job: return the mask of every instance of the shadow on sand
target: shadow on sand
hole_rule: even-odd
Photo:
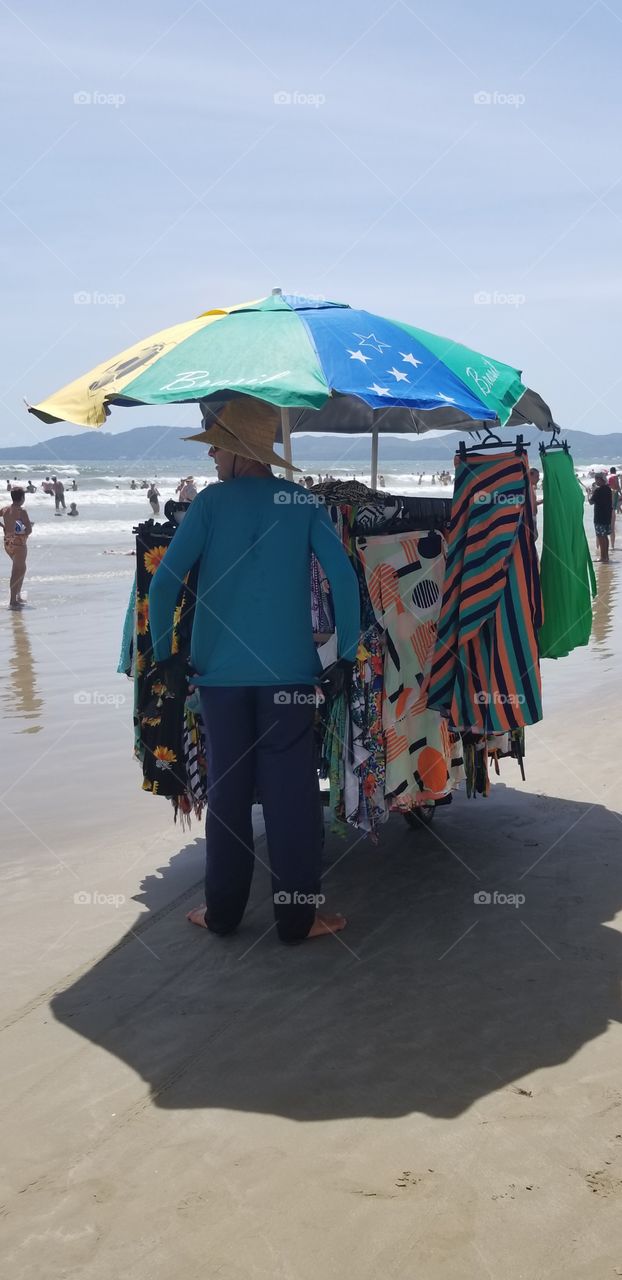
[[[497,783],[489,800],[459,800],[439,813],[430,832],[413,833],[394,815],[377,846],[330,838],[325,886],[329,905],[345,910],[352,922],[342,938],[326,938],[291,949],[279,946],[272,927],[267,873],[258,867],[251,907],[238,934],[224,941],[186,925],[184,912],[197,896],[140,916],[133,933],[53,1001],[55,1018],[130,1065],[150,1085],[155,1105],[165,1108],[219,1108],[277,1114],[301,1121],[361,1116],[393,1117],[416,1111],[452,1118],[486,1095],[534,1070],[566,1061],[617,1017],[621,937],[606,924],[622,904],[621,821],[604,807],[519,793]],[[162,880],[148,876],[137,899],[152,909],[162,904]],[[474,894],[524,894],[524,904],[474,900]],[[187,858],[191,845],[173,858],[176,869]]]

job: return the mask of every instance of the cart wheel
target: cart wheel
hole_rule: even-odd
[[[419,830],[430,826],[434,819],[436,807],[434,803],[429,803],[404,813],[404,818],[408,826],[412,829]]]

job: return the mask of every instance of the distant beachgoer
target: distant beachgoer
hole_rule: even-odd
[[[27,493],[32,493],[36,492],[36,491],[35,487],[30,479],[29,478],[26,490]]]
[[[71,487],[71,491],[75,492],[79,490],[78,489],[77,483],[75,478],[72,479]]]
[[[131,483],[130,484],[130,489],[132,490],[136,490],[137,486],[135,479],[132,479]]]
[[[379,479],[379,483],[380,487],[385,487],[385,479],[383,475],[380,475],[378,479]]]
[[[72,517],[77,517],[79,514],[76,503],[72,502],[68,511],[67,512],[67,516]]]
[[[310,475],[304,477],[304,483],[308,490],[313,487],[314,483],[313,477]]]
[[[622,498],[622,488],[616,467],[611,467],[607,479],[607,483],[612,493],[612,511],[611,534],[611,549],[615,550],[615,540],[616,520],[617,512],[620,507]]]
[[[143,489],[147,489],[150,487],[148,482],[144,479],[141,483],[140,488]]]
[[[542,499],[537,497],[537,490],[540,478],[540,473],[538,468],[532,467],[529,472],[531,507],[532,511],[535,537],[536,541],[538,537],[537,513],[538,507],[542,505]]]
[[[54,476],[52,478],[53,486],[53,490],[55,501],[55,509],[58,513],[62,507],[63,511],[66,507],[64,493],[64,485],[61,480]]]
[[[4,532],[4,549],[12,561],[12,568],[10,580],[10,609],[18,609],[22,607],[21,591],[26,571],[27,549],[27,541],[33,527],[28,514],[24,507],[25,493],[21,487],[14,487],[11,491],[12,504],[0,511],[0,515]]]
[[[49,495],[54,494],[54,486],[49,476],[46,476],[44,481],[41,483],[41,487],[42,491]]]
[[[148,501],[149,501],[154,515],[159,515],[160,511],[159,502],[158,500],[160,495],[158,490],[154,483],[148,488],[147,495]]]
[[[193,476],[188,476],[182,483],[179,493],[179,500],[183,502],[191,502],[197,495],[197,491]]]
[[[609,563],[609,540],[611,533],[612,516],[613,506],[612,489],[608,486],[605,474],[601,472],[595,476],[594,485],[587,499],[594,509],[594,527],[599,554],[598,563]]]

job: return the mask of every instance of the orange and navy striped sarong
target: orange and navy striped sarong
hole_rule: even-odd
[[[542,622],[542,606],[526,456],[473,454],[457,465],[442,603],[428,694],[428,705],[446,714],[454,727],[463,731],[502,732],[538,722],[542,717],[541,690],[537,634]]]

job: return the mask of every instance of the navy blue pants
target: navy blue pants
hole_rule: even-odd
[[[313,686],[201,687],[200,694],[206,746],[208,803],[206,827],[206,921],[210,930],[221,935],[233,932],[241,921],[248,901],[254,866],[252,806],[256,791],[263,808],[278,936],[284,943],[304,940],[313,922],[321,883],[321,833],[323,820],[316,767]]]

